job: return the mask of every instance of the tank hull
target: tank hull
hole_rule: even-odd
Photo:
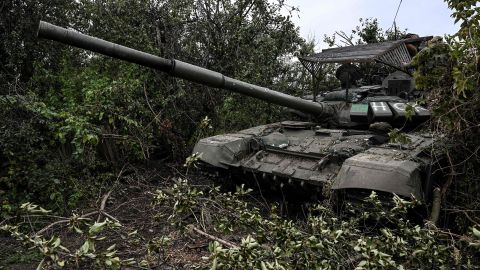
[[[409,143],[400,145],[388,142],[389,136],[363,130],[335,129],[323,129],[310,122],[287,121],[252,128],[233,133],[219,135],[202,139],[197,143],[193,151],[199,155],[201,161],[215,168],[240,171],[279,187],[288,187],[294,185],[320,190],[326,186],[336,191],[344,191],[361,189],[392,193],[405,197],[414,197],[419,200],[427,199],[424,193],[427,183],[425,171],[431,162],[428,152],[433,140],[428,136],[420,134],[407,134]]]

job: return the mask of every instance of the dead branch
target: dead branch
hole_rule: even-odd
[[[102,214],[104,214],[104,210],[106,205],[106,203],[111,193],[111,190],[104,195],[100,205],[100,209],[98,211],[99,214],[97,218],[97,222],[101,222],[100,221]]]
[[[441,191],[441,195],[444,197],[448,189],[452,183],[453,181],[453,179],[456,174],[454,167],[454,165],[451,157],[448,151],[446,153],[450,167],[450,173],[445,183],[442,187]]]
[[[104,215],[108,217],[113,220],[114,220],[118,222],[118,220],[110,215],[104,211],[106,206],[106,203],[113,189],[113,188],[105,194],[102,199],[99,210],[98,211],[99,214],[97,218],[97,222],[100,222],[101,216]],[[117,176],[115,183],[115,184],[118,183],[119,180],[124,171],[127,164],[124,164]]]
[[[354,44],[351,39],[351,38],[347,36],[347,34],[343,31],[336,31],[335,33],[343,39],[343,41],[341,41],[347,45],[352,46],[354,46]]]
[[[230,242],[217,237],[207,233],[199,229],[192,225],[191,224],[188,228],[192,231],[196,232],[196,233],[214,241],[216,241],[223,245],[228,247],[231,248],[238,248],[240,247]]]
[[[147,105],[152,113],[154,117],[152,121],[152,122],[157,121],[158,121],[159,117],[160,117],[162,112],[156,113],[153,109],[153,108],[150,103],[149,100],[146,89],[146,85],[144,83],[144,94]]]
[[[102,216],[103,215],[117,222],[119,220],[115,218],[109,214],[104,211],[105,207],[106,207],[106,203],[111,193],[111,189],[108,193],[103,196],[100,206],[99,210],[88,213],[84,215],[80,216],[80,218],[84,218],[89,217],[98,213],[97,222],[100,222],[100,220]],[[67,218],[64,218],[64,219],[51,223],[34,234],[34,236],[36,236],[40,235],[48,230],[53,227],[60,224],[69,223],[71,219]]]

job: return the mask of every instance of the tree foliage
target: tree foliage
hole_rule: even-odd
[[[279,118],[280,108],[249,98],[181,80],[174,79],[149,69],[45,40],[36,40],[36,30],[40,19],[65,27],[70,27],[84,33],[167,58],[174,58],[221,72],[226,75],[267,87],[279,86],[285,92],[302,85],[292,79],[299,76],[298,69],[290,60],[305,44],[289,15],[285,16],[281,11],[294,12],[281,1],[221,0],[103,1],[71,1],[52,0],[48,1],[6,1],[1,4],[1,39],[0,50],[2,71],[0,75],[0,101],[5,109],[1,111],[2,135],[0,139],[0,160],[5,172],[0,175],[0,196],[5,208],[11,208],[12,202],[30,199],[32,193],[37,203],[53,203],[59,206],[82,197],[91,192],[79,188],[101,185],[126,163],[169,158],[184,158],[199,135],[202,120],[208,117],[215,129],[203,130],[203,135],[269,122]]]
[[[327,44],[331,47],[334,46],[340,47],[343,46],[350,46],[354,45],[375,43],[393,40],[398,40],[404,38],[406,34],[407,29],[403,30],[396,26],[393,29],[391,28],[384,30],[380,27],[377,18],[360,18],[359,21],[360,25],[356,26],[349,34],[342,30],[336,31],[333,35],[329,36],[325,34],[323,40]]]
[[[420,52],[413,60],[416,70],[414,74],[418,88],[425,90],[430,106],[434,112],[431,129],[433,133],[439,142],[436,147],[440,157],[446,157],[439,160],[446,179],[443,184],[442,191],[443,197],[447,206],[446,216],[459,230],[465,230],[469,224],[480,221],[479,216],[473,213],[469,214],[464,210],[469,209],[478,209],[480,202],[476,195],[480,189],[478,171],[480,160],[478,156],[480,142],[477,135],[479,131],[478,122],[480,110],[480,76],[478,52],[480,45],[480,37],[478,29],[479,11],[476,1],[446,1],[449,7],[453,11],[452,16],[460,25],[460,29],[456,34],[446,37],[446,42],[436,39],[430,41],[428,48]]]

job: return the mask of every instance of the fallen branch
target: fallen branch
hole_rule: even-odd
[[[118,219],[107,213],[108,212],[103,211],[102,214],[114,221],[118,223],[120,223]]]
[[[209,234],[199,229],[192,225],[191,225],[187,227],[192,231],[196,232],[196,233],[208,238],[209,239],[219,242],[221,244],[230,248],[238,248],[240,247],[230,242],[217,237]]]
[[[78,218],[85,218],[98,214],[97,221],[99,223],[102,216],[103,215],[117,222],[119,220],[115,218],[109,214],[105,212],[104,213],[105,206],[106,208],[106,203],[111,193],[111,191],[108,192],[108,193],[104,195],[101,202],[100,207],[98,211],[94,211],[81,216]],[[69,223],[71,219],[69,218],[64,218],[64,219],[51,223],[34,234],[34,236],[38,236],[55,226],[60,224]]]
[[[97,218],[97,222],[101,222],[100,221],[102,214],[105,214],[104,211],[106,204],[107,201],[111,193],[111,190],[104,195],[100,205],[100,209],[98,211],[99,214]]]
[[[112,192],[113,188],[107,192],[103,197],[101,202],[100,207],[98,211],[99,214],[97,218],[97,222],[100,222],[102,215],[106,216],[115,221],[118,222],[118,220],[104,211],[108,199]],[[121,176],[122,175],[127,164],[124,164],[117,176],[116,181],[114,185],[115,186],[118,182]]]
[[[69,223],[70,221],[70,219],[63,219],[65,220],[60,220],[52,223],[43,228],[33,235],[36,236],[40,235],[43,233],[54,226],[57,225],[65,223]],[[96,214],[100,212],[98,211],[94,211],[81,216],[78,218],[86,218],[88,217]]]

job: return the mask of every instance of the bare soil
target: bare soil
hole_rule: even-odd
[[[186,177],[182,174],[180,165],[168,164],[140,170],[134,168],[124,171],[119,180],[113,187],[104,187],[104,192],[82,209],[78,209],[75,213],[82,214],[98,209],[103,195],[112,190],[106,204],[105,212],[118,220],[123,226],[119,229],[105,234],[106,239],[98,243],[97,250],[101,250],[115,244],[120,258],[125,259],[132,258],[139,262],[143,260],[149,263],[143,267],[134,267],[125,269],[185,269],[194,264],[199,264],[203,263],[202,256],[208,256],[208,246],[209,240],[203,237],[189,233],[173,226],[165,219],[168,214],[159,212],[169,210],[153,206],[153,194],[157,189],[170,184],[178,177]],[[18,241],[4,233],[0,235],[0,269],[35,269],[42,258],[41,254],[36,250],[28,250]],[[63,245],[70,250],[76,250],[83,244],[84,238],[68,229],[65,223],[54,226],[43,235],[47,240],[52,235],[60,236]],[[167,236],[171,243],[164,248],[157,249],[154,242],[163,236]],[[212,183],[207,178],[195,175],[188,178],[203,185]],[[96,269],[94,264],[81,265],[81,269]],[[39,230],[47,224],[34,224],[35,230]],[[91,218],[95,221],[96,215]]]

